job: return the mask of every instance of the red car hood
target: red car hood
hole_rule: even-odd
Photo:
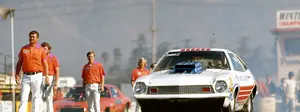
[[[77,108],[75,107],[80,108],[87,108],[88,106],[86,102],[87,101],[82,101],[76,102],[72,99],[61,99],[63,100],[58,100],[54,102],[53,107],[54,105],[54,110],[57,111],[55,110],[60,110],[62,108],[70,107]],[[114,105],[114,103],[113,99],[109,98],[102,98],[100,99],[101,109],[106,109],[104,108],[109,107],[113,105]]]
[[[57,110],[61,109],[59,108],[70,107],[80,107],[84,108],[85,107],[84,103],[86,102],[76,102],[72,100],[74,99],[61,99],[63,100],[59,100],[55,101],[53,105],[54,105],[54,109]]]

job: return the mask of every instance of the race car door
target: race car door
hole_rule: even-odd
[[[235,75],[236,75],[239,82],[239,87],[240,89],[237,97],[237,101],[245,101],[251,93],[254,86],[253,77],[250,71],[242,61],[235,55],[231,53],[229,53],[230,60],[231,60]]]
[[[110,87],[110,91],[111,91],[112,98],[114,98],[115,107],[115,111],[118,112],[120,112],[122,108],[122,101],[120,97],[120,95],[116,89],[112,87]]]

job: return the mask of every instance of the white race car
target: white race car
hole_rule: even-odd
[[[152,73],[147,76],[143,76],[137,79],[133,88],[134,96],[141,108],[142,112],[200,112],[221,112],[233,112],[238,111],[249,112],[253,112],[253,99],[257,93],[257,87],[255,79],[253,75],[243,61],[234,53],[226,49],[206,48],[186,48],[184,49],[179,49],[168,51],[158,62]],[[207,109],[213,109],[208,111],[202,111]]]

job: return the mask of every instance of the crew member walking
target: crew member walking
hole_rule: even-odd
[[[53,112],[53,89],[57,89],[59,78],[59,72],[60,66],[57,57],[51,53],[51,49],[52,49],[51,45],[47,42],[43,42],[41,45],[46,51],[47,56],[48,68],[49,85],[45,85],[47,84],[44,82],[42,83],[43,89],[42,98],[43,96],[42,111],[43,112]],[[47,78],[46,77],[45,72],[42,73],[44,74],[43,79]]]
[[[44,71],[45,73],[45,81],[48,85],[49,83],[48,70],[48,66],[46,58],[46,53],[45,49],[40,46],[40,44],[38,44],[39,34],[37,31],[31,31],[29,34],[29,44],[22,47],[19,53],[18,57],[19,57],[16,68],[16,72],[15,79],[17,84],[21,83],[20,82],[20,75],[21,67],[23,72],[23,73],[21,85],[21,97],[19,109],[19,112],[27,112],[27,105],[28,97],[31,90],[32,93],[32,112],[40,112],[40,104],[42,100],[41,97],[41,87],[43,76],[42,72]]]
[[[288,77],[288,79],[286,79],[283,85],[284,89],[283,88],[285,96],[286,112],[293,112],[297,111],[295,109],[295,105],[297,98],[296,100],[297,96],[296,94],[297,92],[297,87],[296,82],[294,78],[294,72],[289,72]]]
[[[104,91],[104,86],[105,72],[103,66],[100,62],[95,61],[95,52],[91,51],[89,51],[86,56],[87,56],[88,62],[83,68],[82,72],[83,84],[84,89],[85,87],[85,92],[87,100],[88,106],[88,111],[91,112],[100,112],[100,92],[103,91]]]

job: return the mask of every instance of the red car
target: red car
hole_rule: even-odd
[[[117,87],[113,85],[105,84],[105,88],[103,92],[101,92],[100,104],[101,106],[101,112],[128,112],[131,105],[131,101],[130,98],[123,94]],[[54,102],[54,111],[57,112],[88,112],[88,106],[84,95],[85,91],[86,90],[82,87],[78,87],[80,86],[72,88],[68,93],[67,93],[65,98],[61,100],[58,100]]]

